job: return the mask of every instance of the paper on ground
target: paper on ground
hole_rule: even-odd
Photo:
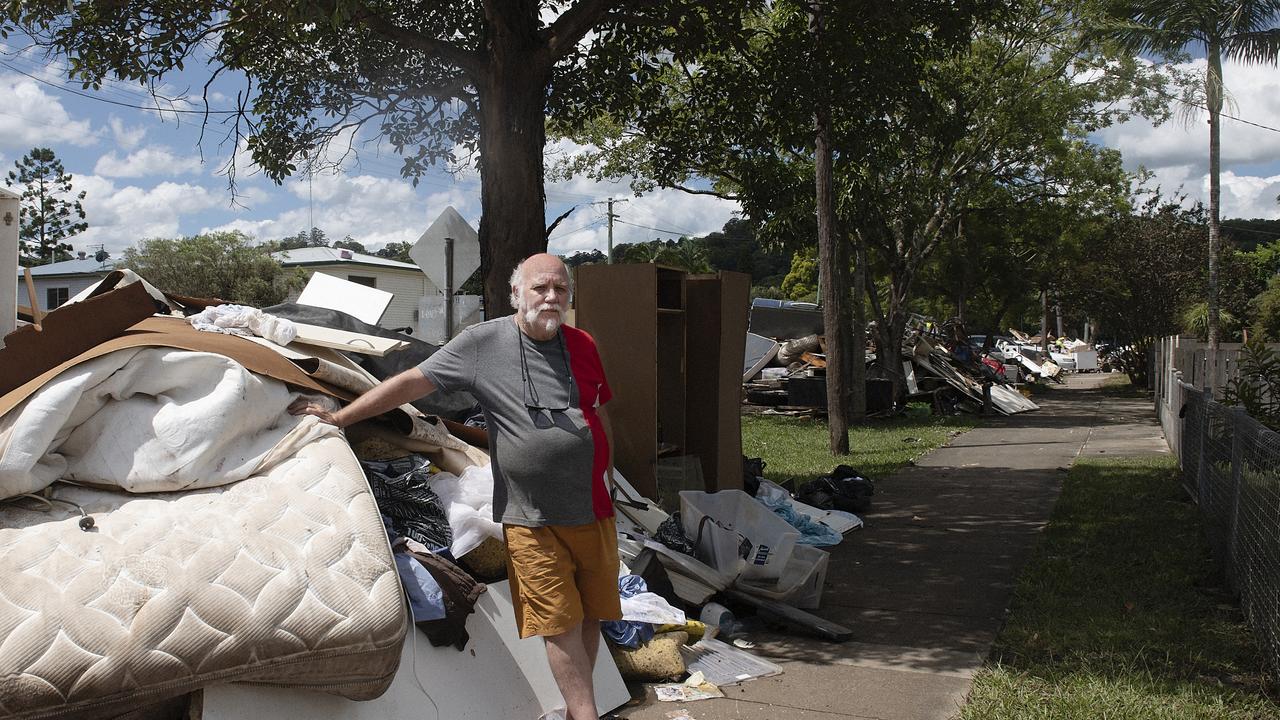
[[[718,640],[709,638],[704,638],[691,646],[681,646],[681,652],[686,661],[687,670],[691,673],[701,672],[707,681],[717,686],[723,686],[758,678],[780,674],[783,670],[780,666]]]

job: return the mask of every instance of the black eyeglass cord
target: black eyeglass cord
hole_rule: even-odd
[[[535,406],[541,407],[540,398],[528,367],[523,333],[517,323],[516,328],[521,361],[522,379],[529,389],[530,396]],[[573,379],[571,370],[569,365],[567,349],[564,341],[563,332],[558,329],[557,334],[561,351],[561,357],[569,383],[569,404],[573,404]]]

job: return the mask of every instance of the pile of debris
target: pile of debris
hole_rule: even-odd
[[[1038,362],[1021,347],[1006,350],[1003,344],[987,353],[972,344],[957,322],[939,326],[927,318],[913,315],[897,353],[883,355],[872,341],[867,343],[866,411],[869,416],[896,412],[910,401],[928,401],[936,412],[996,412],[1007,415],[1038,409],[1018,388],[1033,378],[1055,378],[1062,370],[1051,361]],[[821,332],[821,314],[815,307],[774,306],[772,301],[763,305],[753,304],[744,360],[743,384],[746,407],[765,414],[818,415],[826,413],[826,347]],[[900,395],[895,398],[891,373],[899,373],[902,379]],[[818,331],[801,337],[794,333],[816,327]],[[767,335],[763,332],[784,333],[790,336]]]
[[[165,293],[128,271],[116,271],[66,304],[3,338],[0,354],[0,599],[0,669],[7,682],[0,718],[180,718],[199,706],[204,718],[404,717],[430,702],[442,718],[526,717],[554,710],[560,699],[539,641],[516,638],[501,529],[492,519],[492,482],[484,432],[462,422],[476,411],[470,396],[436,395],[342,430],[286,410],[300,396],[337,408],[434,352],[433,346],[330,309],[290,304],[261,309]],[[792,493],[765,479],[759,460],[744,464],[749,491],[680,492],[680,512],[669,515],[616,476],[624,619],[607,627],[610,651],[597,658],[597,701],[604,712],[631,700],[622,677],[660,681],[659,699],[715,697],[721,686],[782,671],[732,643],[750,614],[832,640],[846,640],[850,632],[808,613],[820,604],[829,546],[856,527],[873,485],[848,467]]]

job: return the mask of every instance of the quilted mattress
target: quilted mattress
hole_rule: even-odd
[[[97,525],[88,533],[78,527],[79,512],[60,503],[39,512],[35,501],[22,500],[24,507],[0,504],[0,718],[104,718],[215,683],[236,681],[316,689],[362,700],[384,692],[397,668],[408,622],[386,535],[362,471],[341,434],[325,434],[309,440],[246,479],[224,486],[176,492],[141,494],[56,484],[52,496],[80,504]]]

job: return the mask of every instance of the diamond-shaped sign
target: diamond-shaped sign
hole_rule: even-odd
[[[453,207],[449,205],[422,235],[409,253],[410,257],[428,277],[437,288],[444,289],[446,281],[445,239],[453,238],[453,283],[455,292],[480,267],[480,254],[478,234]]]

